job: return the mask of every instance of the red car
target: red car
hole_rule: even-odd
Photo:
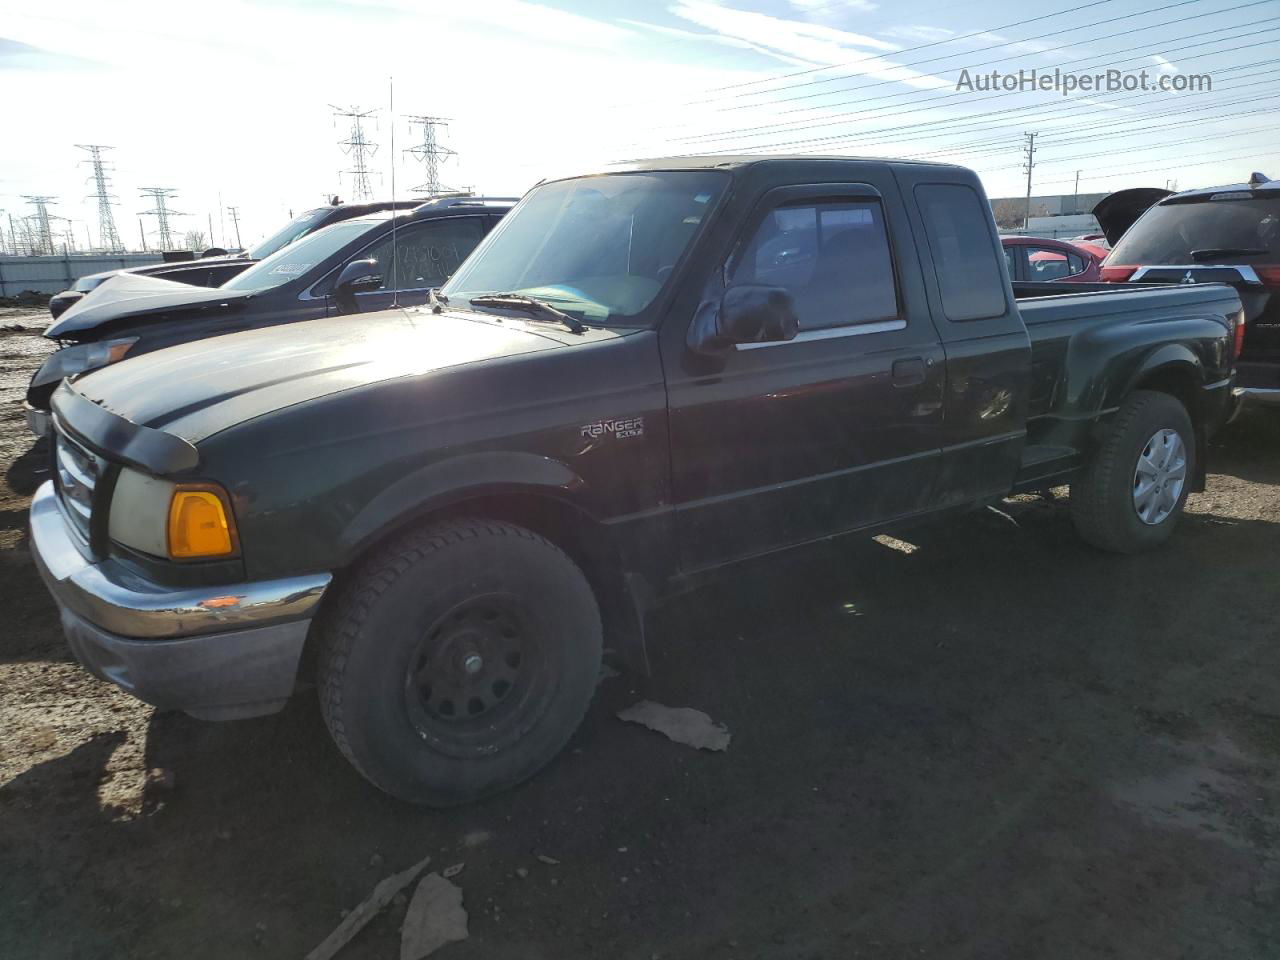
[[[1011,281],[1030,281],[1098,282],[1101,278],[1100,265],[1108,251],[1092,243],[1070,243],[1066,241],[1026,236],[1003,236],[1001,239]]]

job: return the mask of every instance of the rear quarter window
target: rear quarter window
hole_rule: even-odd
[[[965,322],[1002,316],[1007,310],[1005,288],[989,224],[989,213],[976,191],[963,184],[922,184],[915,187],[914,195],[924,221],[927,239],[938,282],[943,311],[947,319],[954,322]]]

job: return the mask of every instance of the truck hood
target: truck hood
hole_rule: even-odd
[[[391,379],[426,375],[451,367],[562,347],[570,343],[614,337],[618,334],[594,329],[579,337],[551,326],[469,313],[449,312],[437,315],[423,308],[334,317],[252,330],[171,347],[121,362],[73,380],[70,388],[99,407],[138,426],[158,429],[194,444],[229,427],[288,406]]]
[[[68,308],[43,334],[50,338],[90,339],[82,334],[127,317],[133,318],[185,308],[206,309],[228,306],[252,297],[256,291],[227,290],[198,287],[157,277],[122,272],[105,281],[94,290]]]
[[[1132,188],[1115,192],[1105,197],[1093,208],[1092,212],[1110,245],[1114,246],[1128,229],[1147,209],[1166,197],[1172,195],[1172,191],[1160,188]]]

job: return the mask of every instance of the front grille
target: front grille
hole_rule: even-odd
[[[65,513],[73,527],[87,544],[89,542],[94,492],[102,471],[102,461],[59,431],[55,436],[56,487]]]

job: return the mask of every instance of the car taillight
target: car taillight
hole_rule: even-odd
[[[1138,265],[1127,265],[1107,266],[1103,265],[1100,273],[1102,282],[1125,282],[1138,270]]]
[[[1232,362],[1237,361],[1242,354],[1245,335],[1245,320],[1243,311],[1236,314],[1233,333],[1232,344]]]
[[[1264,285],[1275,288],[1280,288],[1280,266],[1257,266],[1253,268]]]

